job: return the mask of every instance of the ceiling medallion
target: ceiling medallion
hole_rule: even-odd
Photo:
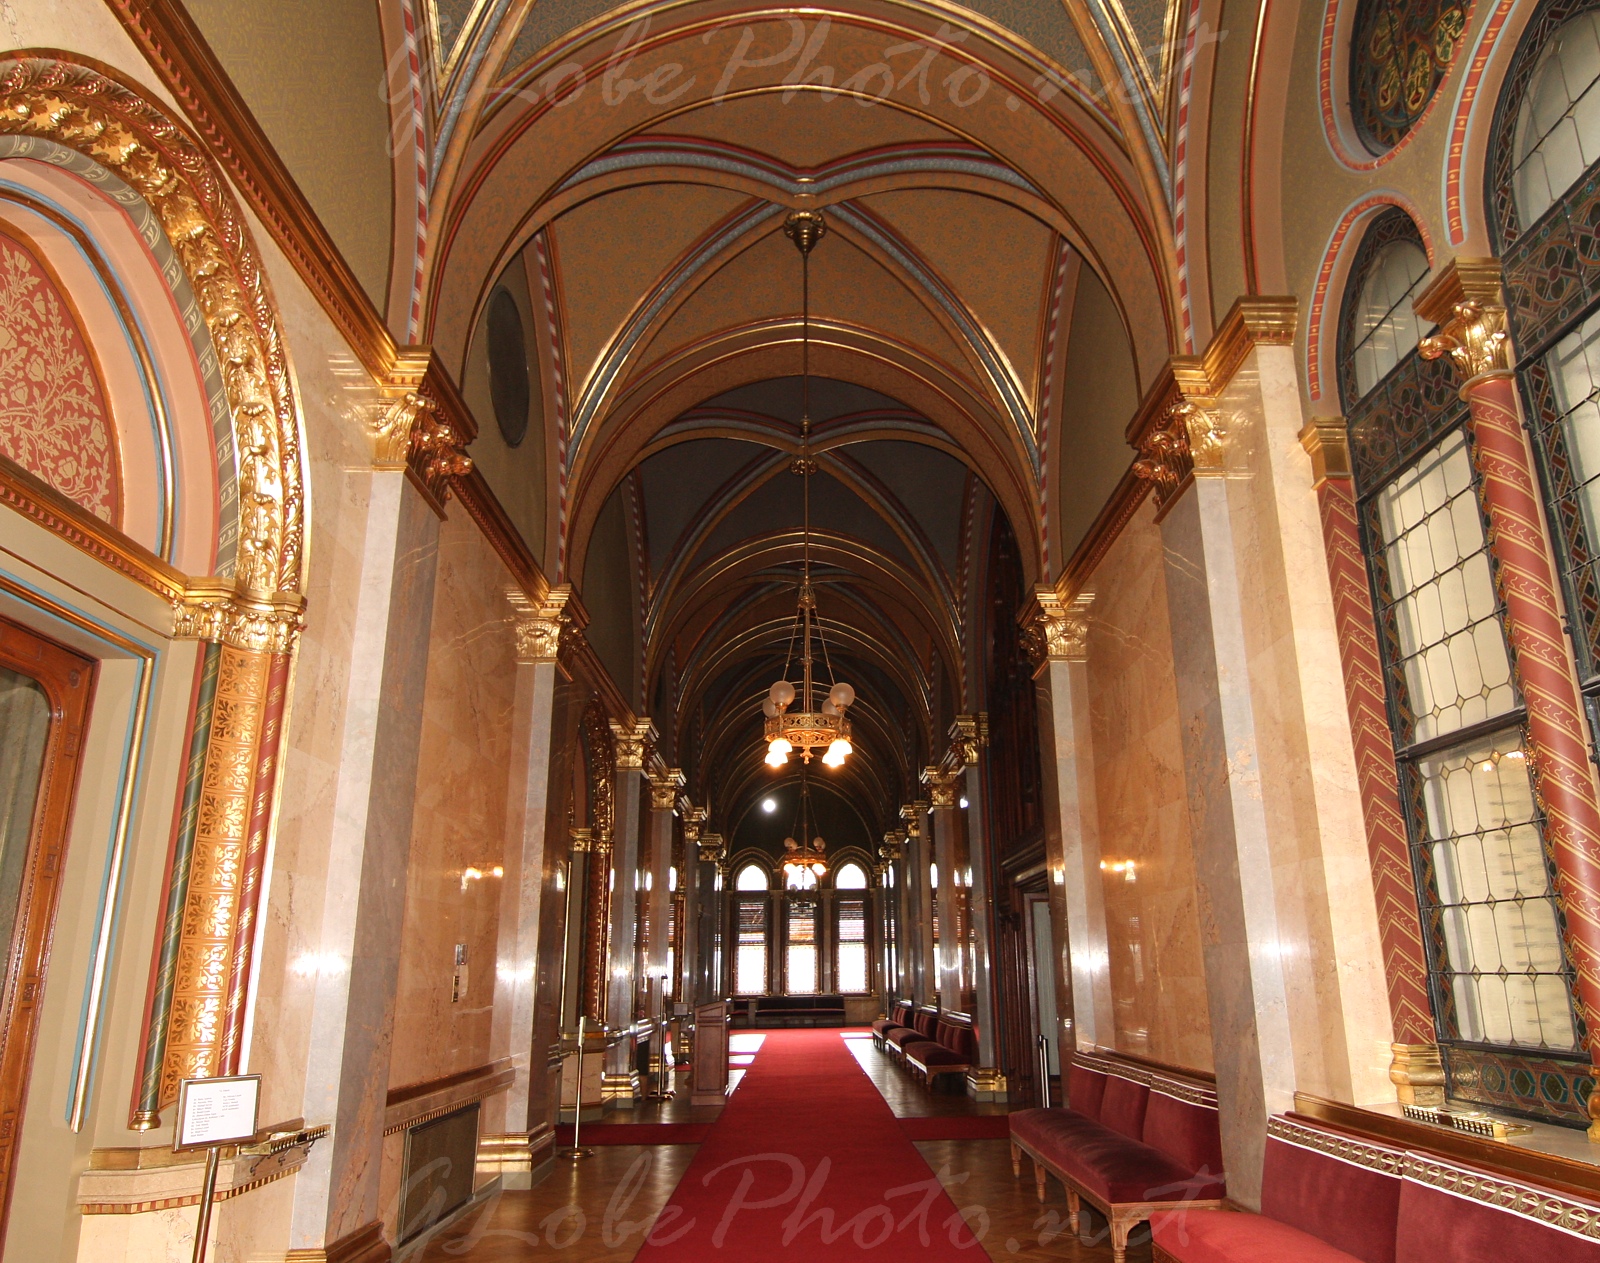
[[[810,479],[819,467],[809,451],[809,254],[827,230],[821,213],[813,211],[795,211],[788,216],[783,229],[802,255],[802,414],[800,451],[789,469],[804,480],[803,571],[798,591],[796,633],[801,649],[802,680],[798,691],[788,678],[790,660],[786,660],[783,677],[773,684],[763,705],[767,764],[782,767],[795,750],[806,765],[819,749],[824,766],[840,767],[852,750],[847,709],[855,699],[855,691],[848,683],[832,682],[820,706],[815,704],[819,686],[814,680],[813,634],[831,678],[832,672],[816,609],[816,600],[810,572]],[[798,710],[789,710],[799,697]]]

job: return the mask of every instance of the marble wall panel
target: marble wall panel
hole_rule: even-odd
[[[516,666],[511,611],[504,594],[510,576],[470,519],[456,507],[441,527],[438,572],[425,698],[390,1083],[395,1088],[482,1066],[491,1061],[490,1035],[501,889],[491,870],[503,861]],[[457,944],[466,946],[465,987],[454,999]],[[488,875],[474,879],[468,869]]]
[[[1088,647],[1089,694],[1103,867],[1102,876],[1117,1050],[1206,1071],[1214,1067],[1199,927],[1163,569],[1162,540],[1148,500],[1096,570]]]

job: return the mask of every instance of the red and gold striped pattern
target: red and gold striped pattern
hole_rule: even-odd
[[[1348,477],[1326,477],[1320,482],[1318,493],[1346,697],[1351,724],[1395,1041],[1407,1044],[1432,1043],[1435,1037],[1428,992],[1426,962],[1404,821],[1400,805],[1395,758],[1385,704],[1385,688],[1365,563],[1360,545],[1352,484]]]

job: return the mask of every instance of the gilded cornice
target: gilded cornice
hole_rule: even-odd
[[[1207,393],[1214,397],[1222,393],[1252,350],[1259,345],[1292,346],[1296,335],[1298,318],[1298,300],[1291,296],[1277,297],[1240,297],[1232,306],[1199,359],[1202,376],[1208,385]]]
[[[71,500],[4,455],[0,453],[0,502],[39,526],[59,536],[83,552],[168,601],[181,601],[188,591],[188,580],[181,572]]]
[[[378,311],[188,13],[177,0],[108,0],[110,7],[305,282],[370,374],[381,381],[390,375],[398,350]]]

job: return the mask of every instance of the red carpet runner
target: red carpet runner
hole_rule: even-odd
[[[718,1257],[741,1261],[859,1259],[865,1252],[884,1263],[939,1263],[985,1257],[942,1187],[835,1030],[769,1031],[752,1065],[678,1185],[636,1258],[642,1263],[684,1263]]]

